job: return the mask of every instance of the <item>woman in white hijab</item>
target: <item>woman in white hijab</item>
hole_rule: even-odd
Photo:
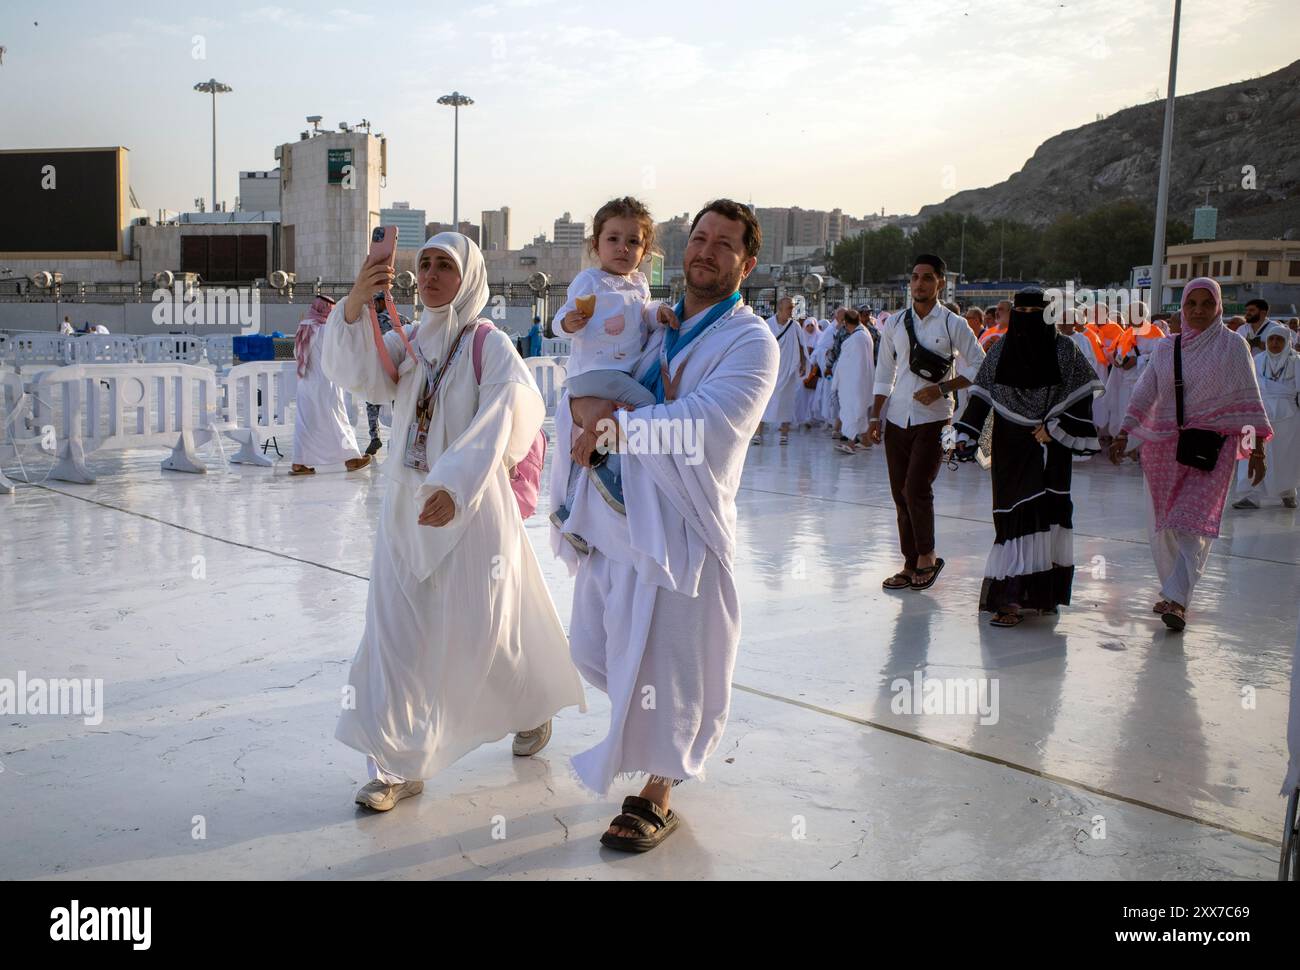
[[[515,754],[533,755],[550,739],[550,718],[563,707],[585,706],[580,679],[569,657],[568,642],[530,545],[509,479],[509,468],[526,456],[545,418],[545,406],[531,375],[505,333],[491,328],[483,342],[481,380],[475,372],[472,345],[489,292],[479,247],[463,235],[449,232],[430,237],[418,254],[418,289],[424,308],[418,322],[405,329],[417,360],[395,330],[382,337],[399,376],[394,382],[382,367],[368,313],[372,294],[393,284],[393,267],[367,258],[346,301],[333,308],[322,334],[324,369],[329,377],[365,401],[394,401],[392,449],[379,470],[388,478],[375,543],[363,636],[352,666],[335,737],[366,755],[370,780],[356,795],[357,803],[380,812],[423,790],[423,781],[478,746],[515,732]]]
[[[822,419],[817,405],[818,394],[815,387],[809,388],[805,383],[815,363],[814,352],[821,332],[818,328],[818,322],[815,317],[809,316],[799,322],[800,340],[805,352],[801,359],[802,367],[799,376],[799,383],[796,389],[795,410],[795,427],[810,428]]]
[[[1273,428],[1274,435],[1270,442],[1269,461],[1264,479],[1258,487],[1250,487],[1247,462],[1239,461],[1238,488],[1246,489],[1241,499],[1233,504],[1235,509],[1258,509],[1265,499],[1281,500],[1284,506],[1293,509],[1297,507],[1296,489],[1300,481],[1300,381],[1297,372],[1297,355],[1291,348],[1291,330],[1275,322],[1271,322],[1259,333],[1266,349],[1254,356],[1254,366],[1265,408]]]

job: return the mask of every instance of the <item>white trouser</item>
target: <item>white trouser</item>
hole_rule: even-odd
[[[392,785],[404,783],[405,779],[400,776],[387,772],[381,768],[373,756],[367,755],[367,767],[368,777],[372,780],[378,780],[382,781],[386,784]]]
[[[1155,532],[1151,537],[1150,542],[1154,561],[1161,580],[1161,596],[1190,609],[1191,592],[1204,571],[1213,538],[1167,528]]]

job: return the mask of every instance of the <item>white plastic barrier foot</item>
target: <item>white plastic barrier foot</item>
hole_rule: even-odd
[[[240,448],[230,458],[230,462],[268,467],[276,463],[261,451],[264,443],[274,437],[291,434],[293,430],[293,417],[290,409],[295,404],[296,388],[296,361],[259,361],[236,365],[220,379],[225,389],[224,410],[225,423],[232,428],[223,432],[240,444]],[[202,437],[199,444],[207,443],[208,437]]]
[[[49,475],[52,479],[81,484],[92,484],[97,480],[86,464],[86,457],[82,439],[64,439],[59,449],[56,462]]]
[[[180,439],[174,447],[171,455],[162,461],[161,466],[162,470],[202,474],[206,474],[207,469],[197,452],[195,441],[195,431],[187,430],[181,433]]]

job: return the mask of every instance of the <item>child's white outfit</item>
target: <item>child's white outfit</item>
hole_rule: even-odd
[[[641,407],[656,404],[656,397],[633,376],[651,330],[660,328],[657,317],[659,303],[650,301],[649,285],[643,273],[635,272],[623,277],[594,267],[579,273],[569,286],[566,301],[554,318],[552,328],[556,334],[565,334],[572,341],[565,387],[567,397],[593,396]],[[560,323],[566,315],[576,309],[576,299],[596,295],[596,307],[585,327],[573,333],[564,330]],[[610,452],[599,472],[613,494],[608,496],[616,505],[621,501],[620,490],[615,482],[618,476],[618,455]],[[572,463],[564,479],[564,499],[553,517],[562,523],[571,507],[579,466]],[[556,462],[557,469],[569,458],[567,450]]]

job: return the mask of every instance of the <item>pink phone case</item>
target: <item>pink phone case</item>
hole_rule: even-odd
[[[398,227],[394,226],[380,227],[383,235],[380,239],[372,239],[369,254],[372,258],[377,255],[382,256],[389,265],[393,265],[398,232]]]

